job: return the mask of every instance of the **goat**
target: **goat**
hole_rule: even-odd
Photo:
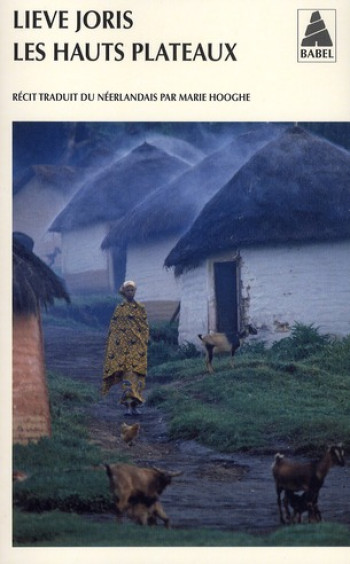
[[[127,510],[127,515],[138,524],[151,526],[156,525],[157,521],[157,517],[163,520],[165,528],[170,528],[170,521],[163,508],[159,500],[153,503],[149,506],[147,506],[147,502],[139,503],[141,502],[133,503],[132,504],[132,499]]]
[[[301,494],[297,494],[289,490],[285,490],[284,503],[285,506],[288,505],[293,508],[293,514],[291,518],[291,523],[301,523],[303,513],[308,511],[308,518],[309,522],[317,522],[321,521],[321,514],[318,507],[317,503],[313,503],[312,499],[309,499],[308,491]]]
[[[114,498],[116,508],[117,518],[119,519],[123,512],[141,524],[154,524],[158,515],[163,521],[168,528],[170,522],[159,501],[159,496],[171,482],[173,477],[181,475],[183,472],[172,472],[155,468],[142,468],[127,464],[118,463],[116,464],[106,464],[105,466],[110,483],[110,487]]]
[[[227,352],[231,352],[231,366],[234,366],[233,358],[237,350],[241,345],[241,341],[250,334],[255,335],[257,334],[257,329],[251,325],[248,325],[246,329],[240,332],[229,335],[225,333],[211,332],[205,335],[198,334],[199,339],[201,340],[206,350],[206,357],[205,361],[208,372],[213,374],[214,370],[212,364],[213,355]]]
[[[320,511],[315,509],[317,505],[319,492],[331,467],[336,465],[345,466],[343,444],[336,444],[328,447],[326,452],[320,460],[303,463],[288,460],[282,454],[278,453],[275,455],[274,462],[272,466],[272,472],[275,483],[277,495],[277,500],[279,511],[280,521],[283,525],[285,521],[282,511],[281,496],[282,491],[288,490],[293,492],[302,491],[307,492],[308,502],[317,513],[320,521],[321,515]],[[287,519],[290,520],[290,514],[288,504],[288,498],[285,496],[284,505]]]
[[[129,425],[123,422],[121,425],[121,438],[130,446],[134,445],[133,444],[133,440],[138,436],[140,429],[140,425],[139,423],[135,423],[131,425]]]

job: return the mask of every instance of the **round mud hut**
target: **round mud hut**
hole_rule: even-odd
[[[117,221],[155,189],[165,184],[189,168],[189,164],[184,160],[169,154],[165,151],[146,142],[138,146],[103,169],[99,171],[86,182],[57,217],[50,227],[50,232],[59,232],[62,236],[62,273],[69,290],[89,293],[100,292],[108,293],[117,290],[124,279],[125,273],[125,247],[120,246],[106,253],[101,248],[101,244],[108,233],[113,223]]]
[[[15,233],[13,237],[13,442],[23,444],[51,435],[51,425],[48,393],[46,380],[42,329],[40,308],[54,303],[55,298],[70,301],[69,297],[62,283],[49,267],[32,252],[33,240],[28,236],[21,233]]]
[[[35,241],[35,254],[57,271],[61,270],[61,239],[59,233],[47,233],[50,225],[56,216],[69,201],[79,187],[83,173],[81,169],[71,166],[45,165],[41,164],[30,166],[16,176],[13,183],[13,230],[26,233]]]
[[[191,228],[178,242],[166,258],[165,266],[174,268],[177,275],[182,274],[182,286],[179,337],[181,342],[197,342],[197,334],[209,331],[237,331],[250,322],[257,326],[261,339],[271,342],[287,335],[293,323],[315,324],[321,331],[339,335],[350,334],[350,317],[344,313],[349,310],[350,296],[350,153],[324,139],[311,134],[299,127],[290,127],[256,153],[207,204]]]
[[[102,249],[116,249],[121,246],[127,247],[126,279],[138,279],[139,289],[138,296],[147,308],[150,319],[169,320],[177,309],[180,301],[181,285],[171,272],[164,268],[164,260],[181,235],[188,230],[204,206],[212,197],[255,152],[277,135],[280,130],[277,126],[267,126],[264,124],[260,127],[232,138],[197,164],[184,172],[166,185],[152,192],[114,225],[102,243]]]

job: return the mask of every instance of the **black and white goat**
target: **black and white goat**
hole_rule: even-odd
[[[308,512],[308,522],[318,522],[322,519],[320,511],[317,504],[314,499],[314,495],[312,491],[310,492],[304,492],[300,494],[294,492],[290,490],[285,490],[284,499],[283,503],[285,507],[289,506],[293,509],[293,514],[290,519],[290,523],[301,523],[303,513]]]
[[[205,348],[206,352],[206,366],[209,372],[213,374],[214,370],[212,364],[213,355],[230,352],[231,354],[231,366],[234,367],[234,362],[233,358],[237,350],[241,345],[242,340],[250,335],[257,335],[257,329],[251,325],[248,325],[246,329],[240,332],[229,335],[225,333],[211,332],[205,335],[198,334],[198,336]]]

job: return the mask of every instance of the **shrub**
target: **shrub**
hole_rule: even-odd
[[[151,368],[155,366],[160,365],[169,361],[176,359],[178,354],[178,347],[173,345],[168,344],[161,341],[155,342],[150,341],[148,348],[148,367]]]
[[[323,368],[327,370],[331,370],[335,373],[342,374],[345,376],[350,376],[350,335],[340,340],[334,340],[323,349],[321,359]]]
[[[196,358],[201,356],[201,353],[193,343],[187,342],[184,344],[179,346],[178,352],[179,358],[189,359],[190,358]]]
[[[176,324],[171,325],[167,323],[150,324],[150,340],[148,348],[148,364],[150,368],[172,361],[183,360],[200,356],[200,353],[192,343],[186,343],[180,346],[178,344],[178,329]]]
[[[177,346],[178,342],[178,328],[176,324],[164,323],[150,323],[150,342],[160,342],[165,343],[171,345]]]
[[[296,361],[304,359],[319,353],[321,351],[330,343],[330,335],[321,335],[319,332],[319,328],[315,328],[313,324],[309,325],[305,325],[301,323],[295,323],[291,330],[291,335],[273,344],[270,351],[271,355],[287,360],[294,360]]]

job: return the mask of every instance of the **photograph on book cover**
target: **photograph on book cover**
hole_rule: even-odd
[[[349,468],[344,468],[343,442],[349,432],[348,393],[350,319],[345,310],[350,299],[349,223],[350,195],[350,123],[157,122],[17,122],[13,124],[13,255],[14,340],[13,344],[14,546],[101,545],[125,546],[206,545],[273,544],[298,538],[293,527],[279,529],[280,522],[319,522],[322,514],[327,522],[321,535],[344,542],[349,528]],[[284,455],[306,460],[286,482]],[[275,487],[290,490],[279,515]],[[145,531],[129,524],[133,522],[166,526]],[[323,461],[313,467],[308,460],[317,456]],[[116,509],[124,526],[115,526]],[[124,286],[137,288],[130,298]]]
[[[120,0],[117,5],[62,0],[59,10],[40,2],[35,7],[18,0],[14,6],[4,2],[1,30],[1,139],[3,149],[1,251],[8,268],[3,278],[1,308],[5,376],[1,386],[5,453],[1,550],[8,564],[20,562],[99,562],[101,558],[147,559],[154,563],[179,559],[269,561],[271,557],[328,560],[336,555],[339,563],[349,557],[350,505],[349,469],[350,277],[350,161],[349,6],[341,0],[315,4],[293,0],[288,7],[275,0],[219,0],[214,11],[212,0],[163,1]]]

